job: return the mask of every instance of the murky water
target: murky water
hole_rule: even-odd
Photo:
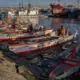
[[[43,25],[43,26],[49,28],[47,27],[52,28],[55,30],[59,29],[60,27],[60,25],[62,25],[67,28],[68,28],[69,31],[73,31],[77,30],[79,34],[78,37],[79,35],[79,39],[80,37],[80,20],[75,19],[71,19],[57,18],[49,18],[45,19],[41,18],[30,18],[30,20],[34,25],[38,24]]]
[[[75,28],[80,31],[80,20],[67,19],[59,18],[49,18],[47,19],[40,19],[39,23],[40,21],[40,25],[41,24],[47,27],[50,27],[54,29],[54,30],[58,30],[56,29],[60,28],[60,25],[65,25],[63,26],[71,29],[75,29]]]
[[[62,25],[67,28],[68,28],[69,31],[76,31],[77,30],[79,34],[78,37],[79,35],[79,39],[80,37],[80,20],[70,19],[56,18],[50,18],[46,19],[40,19],[39,22],[41,24],[45,26],[45,27],[49,27],[54,29],[55,30],[59,29],[60,27],[60,25]]]

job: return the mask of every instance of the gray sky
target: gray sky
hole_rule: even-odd
[[[30,3],[34,5],[49,5],[51,3],[58,3],[58,0],[23,0],[24,4],[26,4]],[[0,0],[0,6],[15,6],[19,4],[19,2],[22,2],[22,0]],[[70,4],[77,4],[77,0],[60,0],[60,3],[63,4],[65,3]]]

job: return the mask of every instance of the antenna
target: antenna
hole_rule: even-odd
[[[38,0],[36,0],[36,8],[38,5]]]
[[[19,10],[21,7],[21,3],[19,1]]]

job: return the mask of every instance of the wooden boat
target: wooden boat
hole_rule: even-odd
[[[74,53],[73,51],[72,53],[69,57],[62,59],[63,63],[62,63],[58,66],[54,69],[56,70],[53,70],[50,74],[50,79],[48,80],[54,80],[52,79],[56,80],[54,79],[58,80],[63,79],[78,71],[79,69],[80,71],[80,47],[79,45],[78,49],[79,47],[78,52],[75,52],[75,48],[73,49]]]
[[[28,44],[23,44],[25,43],[21,44],[9,45],[8,44],[10,51],[11,51],[21,56],[25,56],[28,55],[39,52],[48,50],[49,49],[53,47],[58,44],[60,44],[73,39],[75,35],[76,34],[71,34],[73,35],[66,36],[65,38],[61,37],[59,37],[56,39],[51,40],[43,42],[34,43]]]
[[[51,40],[58,39],[60,37],[56,36],[52,37],[47,35],[46,36],[42,36],[33,38],[26,39],[28,38],[22,39],[17,39],[13,41],[6,41],[2,42],[5,43],[5,42],[9,44],[14,44],[12,45],[17,44],[21,44],[19,45],[24,44],[28,44],[39,43]]]
[[[30,71],[28,71],[33,73],[31,74],[35,74],[37,78],[38,78],[42,80],[60,80],[69,76],[74,73],[80,69],[80,61],[78,60],[79,61],[75,60],[75,61],[68,59],[54,58],[56,57],[52,58],[48,58],[44,57],[44,58],[40,56],[38,56],[34,58],[30,61],[29,60],[28,67]]]
[[[67,59],[55,58],[56,57],[52,58],[45,58],[39,57],[34,59],[30,62],[28,67],[31,72],[37,76],[37,78],[41,79],[42,80],[59,80],[64,79],[72,74],[76,72],[80,69],[80,57],[78,60],[76,59],[77,55],[73,61],[73,58],[69,59],[71,58],[68,59],[67,57]],[[79,53],[80,55],[80,52]]]
[[[30,71],[28,72],[32,72],[31,73],[36,75],[37,79],[44,80],[49,80],[49,73],[53,70],[61,63],[58,59],[54,59],[53,57],[53,59],[49,58],[44,58],[46,59],[36,59],[36,61],[34,62],[30,62],[28,65],[28,67]]]
[[[36,77],[42,80],[59,80],[67,77],[74,73],[80,69],[80,60],[79,62],[77,61],[66,60],[62,60],[58,58],[42,58],[44,59],[37,57],[39,58],[37,58],[33,61],[29,63],[28,62],[28,67],[31,72],[36,75]]]
[[[72,54],[69,52],[72,52],[72,49],[78,46],[78,42],[75,43],[74,40],[70,40],[72,41],[68,41],[59,45],[58,45],[53,48],[49,50],[45,51],[45,54],[40,54],[44,57],[51,58],[57,57],[55,58],[61,58],[59,57],[63,58],[67,58]],[[65,46],[65,47],[64,48],[64,46]]]
[[[50,29],[47,30],[40,31],[29,33],[21,33],[23,32],[17,33],[13,32],[12,34],[12,32],[6,33],[0,33],[0,41],[11,40],[21,39],[30,38],[37,37],[45,35],[50,34],[54,31]]]
[[[43,58],[43,59],[39,57],[37,57],[39,58],[34,61],[33,59],[31,63],[30,60],[27,66],[31,72],[37,76],[37,78],[41,79],[42,80],[56,80],[54,79],[59,80],[65,78],[70,75],[74,73],[80,69],[80,60],[79,56],[76,55],[76,57],[74,57],[74,58],[70,56],[68,59],[68,57],[65,59],[64,59],[59,56],[61,58]],[[80,51],[79,54],[78,55],[80,54]]]
[[[74,73],[80,69],[80,62],[75,61],[77,62],[66,60],[64,61],[62,61],[64,62],[60,64],[51,72],[50,77],[50,79],[48,80],[59,80],[67,77]]]

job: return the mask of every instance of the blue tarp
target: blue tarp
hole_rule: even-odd
[[[1,13],[0,15],[0,19],[2,19],[7,18],[7,14],[5,13],[6,14]]]

